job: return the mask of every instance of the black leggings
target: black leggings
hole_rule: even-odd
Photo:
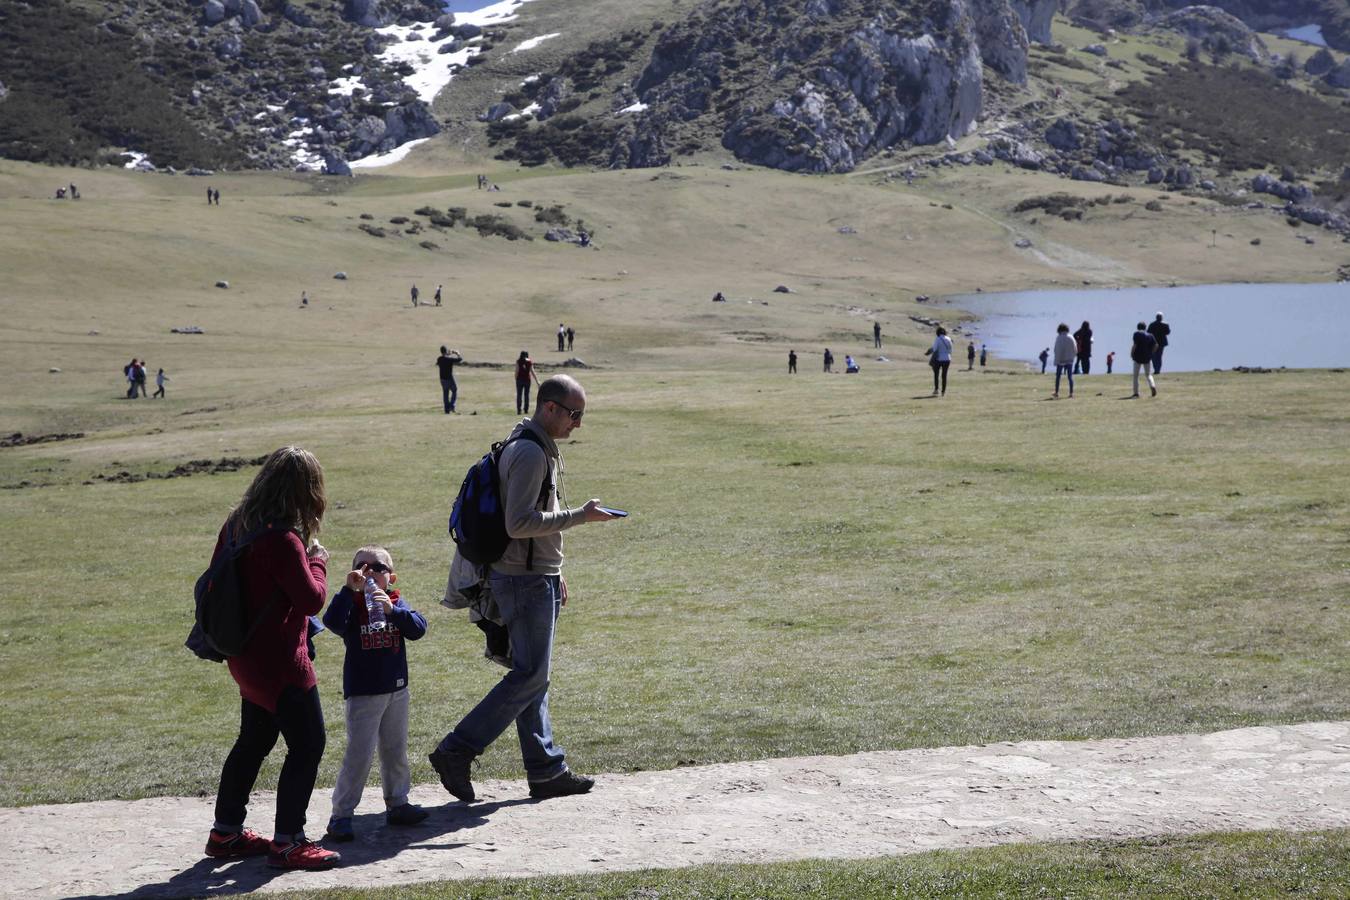
[[[243,828],[248,799],[256,781],[261,765],[274,746],[279,734],[285,738],[287,753],[278,779],[275,830],[278,834],[296,834],[303,831],[308,807],[326,740],[322,710],[317,687],[304,691],[288,685],[279,696],[275,715],[248,700],[242,700],[241,721],[239,735],[223,766],[215,809],[217,824]]]
[[[939,371],[941,376],[941,392],[944,394],[947,386],[947,377],[950,364],[950,359],[943,361],[937,361],[932,364],[934,379],[934,390],[936,393],[939,389]]]

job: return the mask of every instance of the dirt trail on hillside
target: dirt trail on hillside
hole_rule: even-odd
[[[417,786],[411,798],[433,810],[429,821],[412,829],[385,828],[378,789],[369,790],[355,822],[359,840],[341,847],[345,865],[323,873],[274,872],[258,859],[221,863],[201,856],[213,798],[160,798],[128,802],[111,801],[0,810],[2,895],[34,897],[109,896],[156,897],[336,886],[375,886],[480,876],[523,876],[810,858],[855,858],[1007,843],[1263,829],[1299,830],[1350,826],[1350,721],[1241,729],[1211,734],[1071,742],[1045,741],[759,761],[600,777],[592,795],[541,802],[529,800],[523,782],[482,781],[475,805],[456,804],[437,784]],[[259,792],[251,804],[250,823],[261,830],[272,821],[274,795]],[[321,831],[329,810],[329,790],[316,791],[310,810],[312,834]]]

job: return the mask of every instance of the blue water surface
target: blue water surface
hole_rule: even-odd
[[[1159,310],[1173,330],[1164,363],[1169,370],[1204,370],[1240,366],[1327,368],[1350,366],[1350,283],[1324,284],[1239,284],[1109,290],[1075,290],[963,295],[944,298],[936,304],[973,312],[980,320],[968,328],[977,343],[986,342],[992,352],[1006,359],[1034,361],[1042,349],[1053,345],[1057,325],[1063,321],[1075,332],[1086,319],[1094,332],[1093,366],[1103,369],[1106,352],[1115,350],[1117,366],[1127,367],[1132,334],[1138,321],[1151,322]]]
[[[1326,48],[1327,44],[1319,25],[1311,24],[1284,30],[1284,35],[1288,38]]]

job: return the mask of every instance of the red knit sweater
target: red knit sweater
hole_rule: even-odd
[[[327,594],[325,562],[307,557],[302,541],[294,532],[287,530],[267,534],[253,542],[239,558],[239,570],[252,617],[266,616],[241,654],[228,660],[228,667],[238,685],[243,698],[273,713],[282,690],[292,684],[304,692],[317,685],[306,642],[308,616],[319,614]],[[222,528],[215,550],[218,554],[225,543],[225,532]]]

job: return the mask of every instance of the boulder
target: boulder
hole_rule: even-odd
[[[1099,170],[1095,168],[1088,168],[1077,166],[1071,170],[1070,177],[1072,180],[1092,182],[1104,182],[1106,176]]]
[[[447,12],[438,16],[434,21],[434,27],[441,32],[450,32],[455,24],[455,13]]]
[[[315,26],[314,19],[301,7],[288,1],[283,3],[281,11],[282,17],[286,20],[299,27],[306,28],[310,28]]]
[[[568,228],[554,227],[547,230],[545,234],[545,240],[553,242],[573,242],[577,240],[577,235]]]
[[[1250,187],[1254,192],[1274,195],[1293,203],[1301,202],[1311,197],[1312,192],[1307,186],[1279,180],[1266,173],[1261,173],[1252,178]]]
[[[551,79],[538,94],[534,101],[539,104],[539,109],[535,114],[537,120],[546,120],[556,113],[560,104],[572,94],[573,88],[571,80],[565,77],[559,76]]]
[[[478,37],[482,34],[483,29],[477,25],[467,23],[455,24],[449,31],[456,38],[462,40],[466,40]]]
[[[1061,118],[1052,124],[1046,131],[1044,135],[1046,142],[1055,149],[1067,152],[1078,151],[1083,145],[1082,137],[1075,122],[1066,118]]]
[[[240,20],[247,28],[253,28],[265,23],[265,20],[256,0],[242,0],[240,8]]]
[[[375,28],[391,24],[396,20],[396,14],[385,10],[381,0],[346,0],[343,15],[347,20],[366,27]]]
[[[1339,66],[1328,71],[1325,77],[1326,83],[1337,88],[1350,88],[1350,58],[1346,58]]]
[[[1199,41],[1206,50],[1222,55],[1224,51],[1241,54],[1257,61],[1266,61],[1269,55],[1266,45],[1255,32],[1239,19],[1216,6],[1195,5],[1182,8],[1161,17],[1152,24],[1152,28],[1177,32]]]
[[[507,116],[517,112],[516,108],[508,102],[500,101],[487,108],[484,112],[479,115],[478,120],[486,122],[495,122],[499,121]]]
[[[231,34],[224,36],[214,43],[213,49],[219,59],[235,59],[243,53],[243,42],[239,36]]]
[[[229,289],[229,282],[224,280],[220,280],[215,283],[215,287],[222,289]]]
[[[1316,77],[1324,75],[1337,66],[1335,56],[1324,46],[1307,58],[1304,64],[1304,71],[1308,74]]]
[[[225,19],[225,9],[222,0],[207,0],[203,10],[203,21],[208,25],[214,25],[219,23]]]
[[[339,151],[329,149],[324,155],[323,173],[328,175],[352,177],[353,173],[348,163]]]
[[[1101,44],[1091,44],[1082,48],[1084,52],[1101,57],[1106,57],[1108,54],[1107,48]]]
[[[1022,22],[1007,0],[968,0],[969,9],[975,28],[975,33],[982,62],[1012,83],[1025,84],[1027,73],[1028,40]]]
[[[791,289],[784,285],[777,285],[773,290],[773,292],[787,294],[792,293]]]
[[[336,280],[344,280],[344,281],[348,279],[347,273],[344,271],[339,271],[334,274],[333,277]]]

